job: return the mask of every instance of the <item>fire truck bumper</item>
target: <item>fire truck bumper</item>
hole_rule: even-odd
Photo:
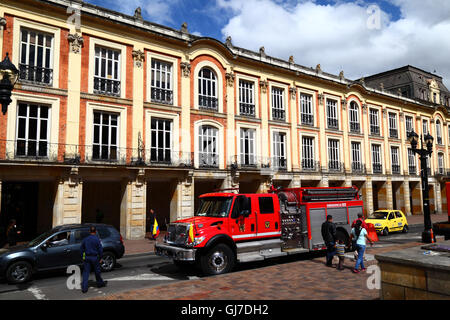
[[[160,243],[156,243],[155,246],[155,251],[156,255],[168,257],[178,261],[195,261],[195,257],[196,249],[190,249],[178,247]]]

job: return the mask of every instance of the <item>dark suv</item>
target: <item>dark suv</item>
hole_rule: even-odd
[[[64,269],[71,265],[82,265],[81,243],[83,239],[89,235],[89,227],[93,225],[97,227],[97,233],[101,240],[103,247],[103,262],[101,266],[103,271],[111,271],[115,266],[116,260],[121,258],[124,254],[125,250],[123,243],[122,237],[118,231],[112,226],[103,224],[74,224],[58,226],[49,231],[42,234],[25,245],[13,247],[8,249],[0,249],[0,277],[5,277],[9,283],[23,283],[31,279],[32,275],[37,272],[58,269]]]

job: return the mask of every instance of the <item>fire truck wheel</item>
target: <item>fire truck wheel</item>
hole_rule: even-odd
[[[388,236],[389,235],[389,231],[387,227],[385,228],[384,228],[382,232],[383,236]]]
[[[203,273],[210,275],[216,275],[226,273],[232,270],[233,266],[234,268],[235,259],[233,251],[225,244],[218,244],[208,251],[205,255],[201,256],[200,263]]]

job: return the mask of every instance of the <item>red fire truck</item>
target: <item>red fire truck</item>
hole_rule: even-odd
[[[445,240],[450,240],[450,189],[450,182],[446,182],[446,191],[447,203],[448,221],[441,222],[433,224],[433,231],[434,235],[441,235],[445,236]]]
[[[200,267],[205,274],[219,274],[229,272],[237,262],[248,262],[318,250],[326,249],[321,233],[321,226],[327,215],[332,215],[337,227],[337,237],[348,243],[352,223],[363,210],[363,203],[356,187],[324,188],[271,188],[267,194],[237,194],[229,192],[216,192],[201,195],[199,207],[194,217],[170,223],[164,241],[155,244],[156,255],[171,257],[176,265],[195,264]]]

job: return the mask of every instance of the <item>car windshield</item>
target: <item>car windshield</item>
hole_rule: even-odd
[[[369,219],[386,219],[388,215],[388,212],[384,211],[379,211],[381,212],[374,212],[371,216],[370,214]]]
[[[47,238],[51,236],[54,232],[54,230],[52,229],[40,235],[34,239],[30,241],[27,245],[28,247],[32,247],[37,245],[39,244]]]
[[[198,209],[195,216],[218,217],[224,217],[228,216],[230,209],[232,201],[232,197],[210,197],[206,198],[202,198]]]

